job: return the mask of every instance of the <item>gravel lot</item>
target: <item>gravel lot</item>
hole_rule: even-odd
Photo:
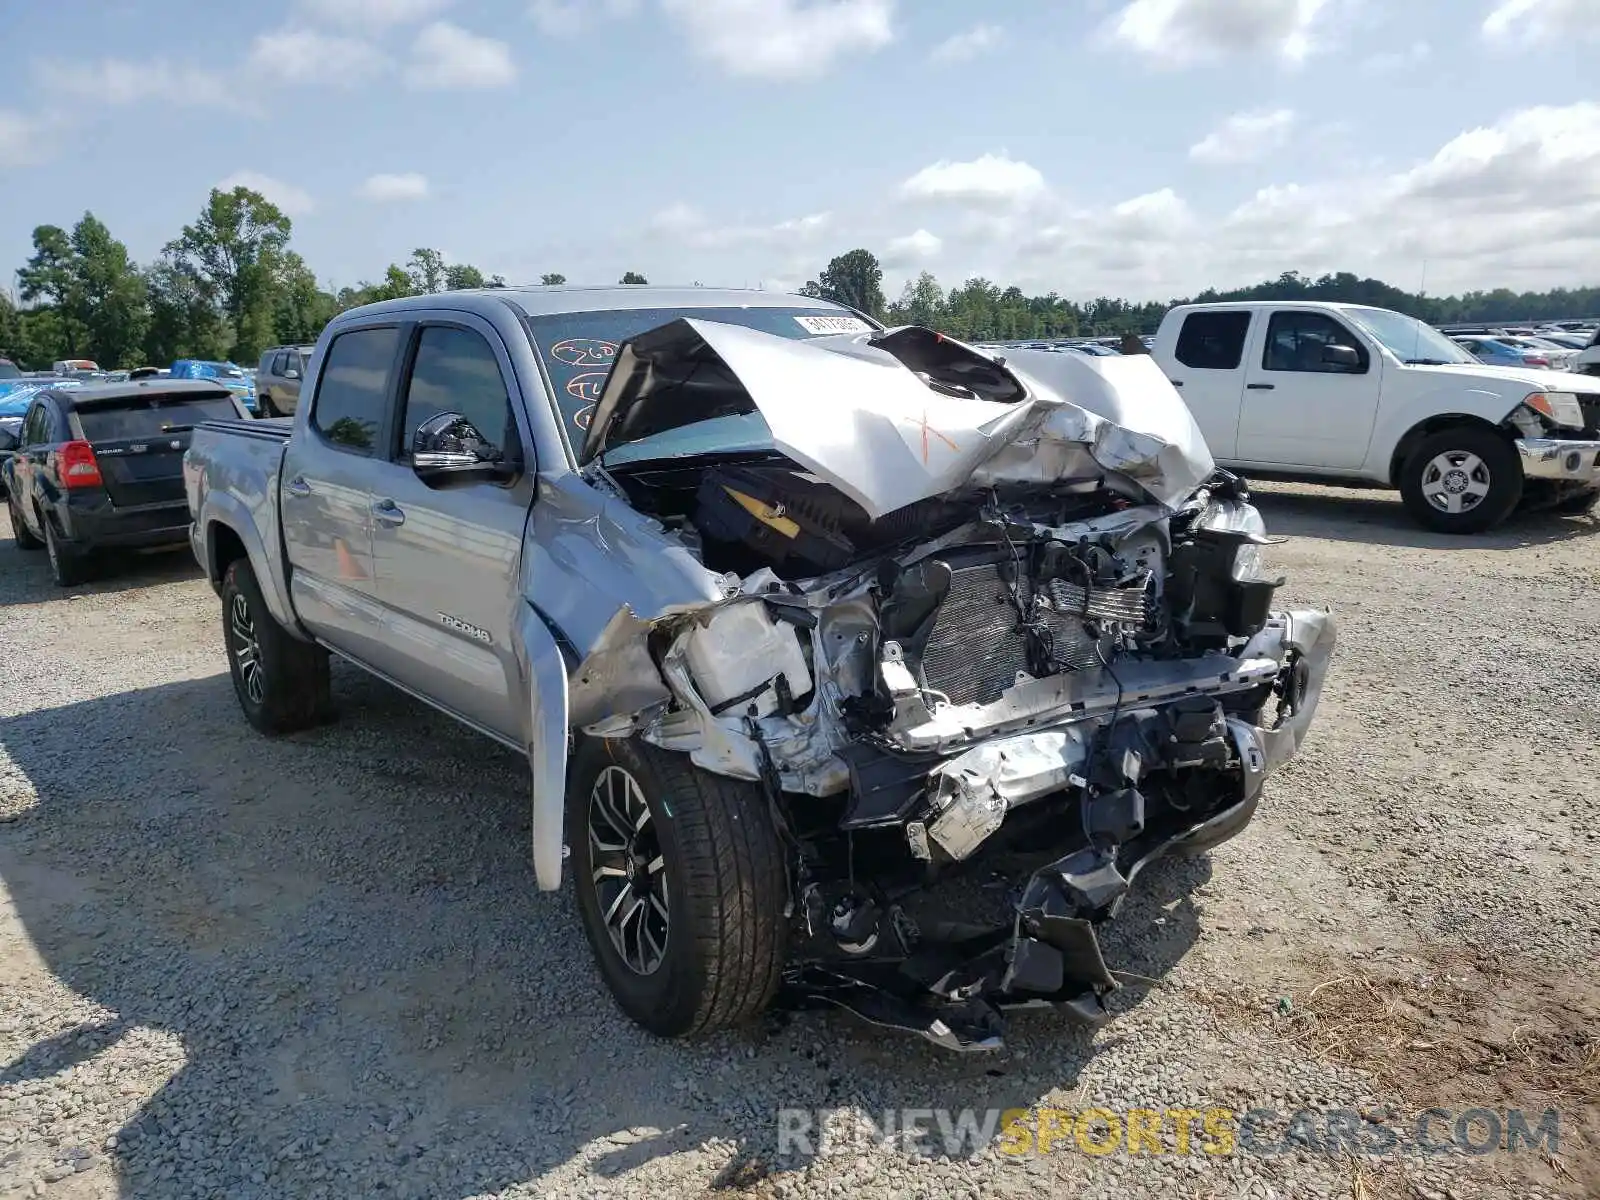
[[[1118,1019],[1092,1036],[1042,1014],[1014,1019],[1005,1055],[958,1058],[825,1012],[775,1016],[760,1027],[697,1044],[659,1044],[624,1021],[601,988],[567,895],[540,895],[531,878],[526,775],[514,756],[353,671],[336,669],[337,725],[273,743],[256,736],[238,714],[223,662],[217,601],[183,554],[138,560],[109,580],[65,593],[50,586],[41,556],[17,551],[0,521],[0,1194],[81,1197],[741,1195],[1299,1197],[1594,1195],[1599,1190],[1600,864],[1595,777],[1600,766],[1600,529],[1593,518],[1525,517],[1495,536],[1451,542],[1415,531],[1387,494],[1269,485],[1259,491],[1292,603],[1332,606],[1343,623],[1333,676],[1303,755],[1278,779],[1248,833],[1204,859],[1154,868],[1107,942],[1112,963],[1139,975],[1117,996]],[[777,1155],[777,1109],[788,1104],[876,1114],[889,1107],[1350,1108],[1375,1121],[1432,1107],[1561,1110],[1559,1152],[1349,1155],[1306,1144],[1280,1156],[975,1152],[931,1160],[877,1144],[808,1161]]]

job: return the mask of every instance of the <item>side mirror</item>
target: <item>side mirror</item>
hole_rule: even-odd
[[[503,479],[510,475],[511,469],[500,449],[488,441],[470,421],[460,413],[446,412],[429,419],[417,428],[412,439],[411,459],[414,473],[425,482],[433,483],[448,479]]]
[[[1324,346],[1321,357],[1322,362],[1327,365],[1334,366],[1349,370],[1354,370],[1360,367],[1360,354],[1356,348],[1345,345],[1332,344]]]
[[[20,445],[19,435],[9,430],[0,430],[0,451],[16,451]]]
[[[301,376],[299,371],[293,368],[289,368],[285,370],[283,377],[288,380],[298,380]]]

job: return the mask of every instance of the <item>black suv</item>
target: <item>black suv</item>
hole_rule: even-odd
[[[99,549],[114,547],[139,548],[187,544],[189,515],[181,467],[193,427],[203,420],[249,419],[249,414],[231,391],[211,381],[147,380],[41,391],[32,398],[18,435],[0,430],[0,448],[14,451],[3,467],[13,534],[19,549],[47,548],[54,581],[63,587],[81,582],[91,575]]]

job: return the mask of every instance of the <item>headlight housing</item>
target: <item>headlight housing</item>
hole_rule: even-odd
[[[1524,405],[1560,427],[1582,428],[1584,424],[1583,412],[1575,394],[1570,392],[1545,392],[1533,392],[1524,399]]]

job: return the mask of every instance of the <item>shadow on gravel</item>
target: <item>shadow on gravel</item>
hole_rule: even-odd
[[[124,1196],[463,1196],[497,1192],[559,1170],[615,1175],[670,1154],[705,1154],[687,1173],[735,1190],[796,1162],[777,1159],[778,1107],[1006,1109],[1034,1104],[1053,1089],[1071,1089],[1098,1046],[1052,1013],[1013,1016],[1005,1055],[954,1056],[834,1013],[775,1014],[759,1027],[691,1044],[657,1042],[626,1022],[601,988],[567,892],[545,896],[533,888],[525,764],[388,687],[336,667],[339,724],[278,741],[257,737],[239,717],[226,675],[173,683],[0,720],[0,743],[37,794],[37,803],[0,827],[0,870],[30,940],[62,983],[115,1014],[105,1025],[49,1035],[0,1070],[0,1083],[47,1079],[76,1065],[109,1092],[131,1082],[140,1107],[117,1133],[112,1159]],[[1210,872],[1205,860],[1152,866],[1106,941],[1111,965],[1142,975],[1115,998],[1125,1015],[1195,942],[1198,924],[1189,895]],[[122,1036],[140,1027],[169,1031],[183,1044],[183,1065],[125,1060],[150,1039]],[[96,1056],[120,1037],[115,1061]],[[54,1129],[66,1146],[74,1126]]]
[[[16,604],[36,604],[78,595],[110,594],[166,583],[197,579],[202,572],[187,546],[148,552],[107,552],[98,563],[95,575],[88,583],[62,589],[53,583],[44,551],[21,551],[13,540],[0,541],[0,573],[6,576],[6,586],[0,590],[0,607]],[[0,532],[10,532],[8,526]]]
[[[1274,490],[1253,490],[1252,500],[1263,514],[1269,534],[1306,537],[1385,546],[1448,550],[1507,549],[1548,544],[1600,533],[1600,521],[1592,515],[1563,515],[1552,511],[1515,513],[1503,526],[1484,534],[1463,536],[1440,534],[1418,527],[1405,510],[1396,492],[1360,488],[1298,492],[1276,485]]]

